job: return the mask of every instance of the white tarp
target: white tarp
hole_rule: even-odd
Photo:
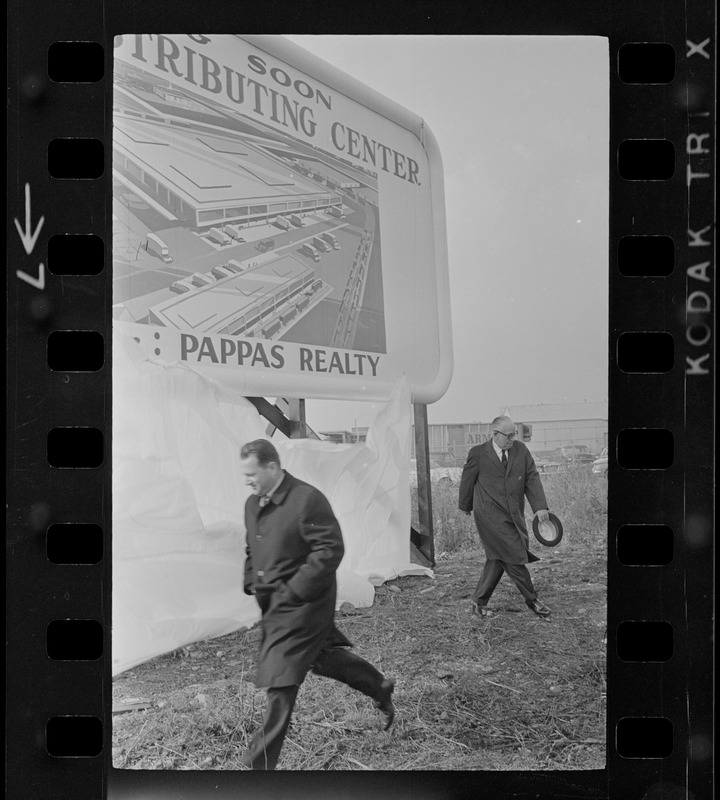
[[[150,363],[134,340],[116,334],[113,351],[113,604],[112,669],[114,675],[149,659],[195,641],[221,636],[254,623],[259,617],[256,601],[242,592],[245,535],[243,511],[248,492],[239,470],[238,449],[243,442],[264,437],[267,423],[244,397],[224,397],[218,387],[188,368]],[[327,495],[342,526],[346,553],[338,573],[338,604],[348,601],[359,607],[372,605],[375,585],[402,574],[433,574],[410,561],[409,544],[410,518],[409,468],[411,426],[409,389],[401,380],[371,427],[366,443],[353,445],[273,437],[284,468],[315,485]]]

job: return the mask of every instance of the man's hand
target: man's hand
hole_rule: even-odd
[[[549,519],[549,511],[546,509],[540,509],[535,513],[540,523],[547,522]]]

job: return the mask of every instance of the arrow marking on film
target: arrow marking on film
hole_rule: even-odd
[[[19,270],[16,273],[18,278],[27,282],[39,290],[43,290],[45,285],[45,278],[44,265],[41,261],[39,265],[38,277],[36,278],[26,273]]]
[[[25,231],[21,228],[20,223],[17,218],[13,219],[27,254],[30,255],[33,250],[41,229],[44,222],[44,216],[40,218],[34,233],[32,232],[31,217],[31,191],[29,183],[25,183]]]

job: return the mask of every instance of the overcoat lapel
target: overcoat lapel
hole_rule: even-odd
[[[497,456],[493,447],[491,439],[487,441],[485,448],[485,458],[491,461],[497,471],[502,474],[504,472],[502,462]]]

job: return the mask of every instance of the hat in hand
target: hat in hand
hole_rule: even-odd
[[[535,538],[542,544],[546,546],[551,547],[558,545],[563,537],[563,527],[561,522],[557,516],[550,512],[548,520],[540,522],[538,517],[535,516],[532,523],[532,527]]]

